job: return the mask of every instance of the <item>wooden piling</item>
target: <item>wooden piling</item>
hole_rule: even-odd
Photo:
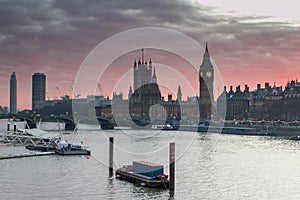
[[[114,139],[115,138],[111,137],[109,139],[109,176],[112,177],[113,175],[113,147]]]
[[[175,189],[175,143],[170,143],[169,148],[170,146],[169,152],[170,150],[169,154],[170,152],[169,159],[169,172],[170,178],[169,185],[169,189],[174,191]]]
[[[10,130],[10,123],[8,121],[7,126],[7,132],[11,131]]]
[[[16,126],[17,127],[16,123],[14,123],[14,132],[15,134],[17,130]]]

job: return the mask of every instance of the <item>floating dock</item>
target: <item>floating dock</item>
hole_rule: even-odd
[[[133,172],[132,170],[133,166],[131,165],[126,165],[121,168],[117,170],[116,171],[116,176],[117,178],[125,180],[129,182],[134,183],[139,185],[148,187],[153,188],[161,188],[165,189],[169,188],[169,183],[168,176],[164,175],[161,175],[154,179],[151,177],[146,176],[142,174],[138,174]]]
[[[170,153],[169,157],[170,161],[169,166],[170,179],[168,181],[168,175],[164,175],[164,166],[151,163],[143,161],[137,161],[139,162],[134,161],[132,165],[124,165],[120,168],[116,170],[115,175],[116,173],[116,178],[125,180],[129,182],[148,187],[153,188],[169,189],[169,190],[174,192],[175,188],[175,143],[171,142],[170,145]],[[114,138],[110,136],[109,141],[109,176],[112,177],[113,175],[113,146]]]
[[[41,156],[43,156],[55,154],[55,152],[31,152],[27,153],[13,154],[4,155],[0,155],[0,160],[5,159],[19,158],[26,157]]]

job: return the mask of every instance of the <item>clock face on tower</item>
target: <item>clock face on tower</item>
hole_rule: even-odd
[[[209,70],[206,74],[207,77],[211,77],[212,75],[212,74]]]

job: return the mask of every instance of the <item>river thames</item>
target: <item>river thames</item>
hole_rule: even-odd
[[[85,156],[77,156],[67,157],[54,155],[3,160],[0,160],[0,188],[0,199],[18,200],[23,199],[29,200],[38,199],[158,199],[257,199],[300,199],[300,142],[271,137],[241,136],[209,133],[205,134],[181,131],[129,130],[114,130],[110,131],[88,130],[80,130],[81,137],[91,148],[93,156],[89,159]],[[146,188],[113,178],[108,177],[108,139],[111,135],[115,138],[115,169],[125,164],[131,164],[133,160],[143,160],[165,165],[165,173],[168,173],[169,148],[168,143],[174,141],[176,144],[176,176],[175,193],[171,194],[168,190],[155,190]],[[24,146],[8,146],[0,145],[0,154],[26,152]]]

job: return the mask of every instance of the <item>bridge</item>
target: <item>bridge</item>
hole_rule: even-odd
[[[116,124],[113,118],[112,117],[108,118],[110,117],[97,116],[98,123],[100,124],[102,130],[113,129],[114,129],[114,128]]]
[[[144,117],[133,117],[135,116],[129,117],[111,117],[97,116],[97,118],[93,119],[87,117],[83,118],[78,117],[81,121],[87,121],[87,122],[96,120],[100,125],[102,130],[110,129],[114,129],[115,126],[124,126],[136,128],[144,128],[152,124],[159,124],[164,125],[162,124],[168,123],[172,125],[179,125],[180,120],[176,118],[172,117],[162,118],[152,118],[152,119]],[[73,116],[59,115],[60,116],[46,115],[32,115],[34,114],[26,115],[22,114],[22,115],[15,114],[17,115],[10,114],[0,115],[0,119],[17,119],[21,121],[26,121],[30,129],[31,128],[36,128],[36,122],[41,121],[39,120],[46,121],[53,121],[51,122],[63,121],[65,124],[65,130],[74,130],[76,121],[76,116],[74,121]]]
[[[0,114],[0,119],[17,119],[21,121],[26,121],[30,129],[31,128],[36,128],[36,122],[41,121],[39,120],[48,121],[63,121],[65,124],[65,129],[68,130],[72,130],[75,128],[75,124],[72,116],[65,116],[59,115],[61,116],[57,116],[49,115],[51,116],[46,115],[40,116],[42,115],[26,115],[20,114],[22,115],[14,114],[2,114],[1,116]]]

